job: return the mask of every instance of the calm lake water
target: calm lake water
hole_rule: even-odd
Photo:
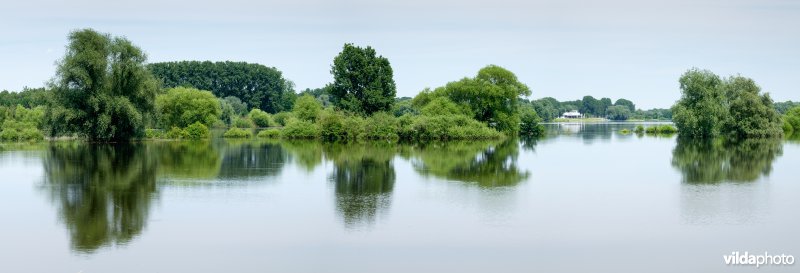
[[[678,141],[674,136],[623,135],[618,130],[636,126],[632,122],[578,125],[548,125],[548,136],[538,140],[525,139],[494,142],[460,142],[405,145],[380,142],[348,144],[327,144],[315,142],[251,141],[153,142],[125,145],[108,145],[62,142],[30,146],[0,145],[0,264],[3,272],[524,272],[795,272],[800,266],[725,266],[722,256],[733,251],[800,255],[800,143],[788,141],[751,141],[735,144]]]

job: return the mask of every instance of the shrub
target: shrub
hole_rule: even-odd
[[[361,135],[364,130],[365,119],[359,116],[346,116],[343,122],[344,126],[344,132],[345,138],[350,139],[354,139]]]
[[[272,117],[267,113],[261,110],[257,109],[252,109],[249,114],[249,117],[252,122],[258,127],[264,128],[265,127],[269,127],[274,125],[274,122],[272,121]]]
[[[224,139],[225,138],[248,138],[252,137],[252,133],[251,131],[247,129],[243,129],[234,127],[235,128],[231,128],[223,134]]]
[[[520,128],[520,135],[531,136],[540,136],[544,134],[544,127],[540,124],[541,120],[533,108],[527,108],[522,111],[520,117],[521,121]]]
[[[44,138],[43,133],[38,129],[33,127],[29,127],[21,130],[19,137],[20,140],[36,141],[43,140]]]
[[[196,122],[199,122],[207,126],[211,126],[220,116],[222,112],[220,103],[216,97],[209,91],[204,91],[192,88],[177,87],[167,90],[167,94],[158,95],[156,99],[156,107],[159,114],[159,120],[163,126],[168,127],[176,126],[179,127],[185,127]]]
[[[634,131],[635,133],[640,134],[644,132],[644,127],[641,125],[637,125]]]
[[[243,117],[237,117],[235,118],[234,118],[232,126],[234,128],[251,128],[253,127],[253,123],[250,119]]]
[[[193,139],[203,139],[211,137],[209,129],[205,125],[198,122],[193,123],[195,124],[190,125],[185,128],[186,133],[186,138]]]
[[[440,116],[418,116],[414,117],[409,126],[401,131],[405,138],[409,139],[426,140],[448,140],[471,139],[492,139],[501,138],[503,135],[499,132],[474,119],[461,115],[444,115]]]
[[[173,127],[166,133],[166,137],[170,139],[178,139],[187,138],[189,133],[185,130],[181,129],[177,127]]]
[[[378,112],[366,119],[363,128],[363,132],[358,136],[365,139],[397,139],[399,128],[397,119],[392,115],[385,112]]]
[[[273,120],[278,124],[281,126],[286,126],[286,124],[287,120],[295,116],[290,112],[280,112],[273,115]]]
[[[162,138],[164,137],[164,133],[162,130],[158,129],[145,129],[145,137],[149,139]]]
[[[257,135],[257,137],[262,138],[279,138],[281,134],[281,130],[272,128],[274,129],[268,129],[260,131]]]
[[[657,134],[658,132],[658,127],[656,126],[650,126],[645,129],[645,132],[648,134]]]
[[[784,120],[783,123],[783,128],[784,134],[789,135],[793,133],[794,129],[792,125],[786,120]]]
[[[631,131],[630,130],[626,128],[627,129],[624,129],[620,130],[620,133],[626,135],[631,133]]]
[[[16,129],[10,128],[4,128],[0,134],[0,139],[4,141],[15,141],[19,140],[19,134]]]
[[[338,112],[329,109],[322,112],[319,116],[317,123],[319,127],[320,132],[320,136],[324,139],[331,140],[344,139],[348,136],[345,131],[344,118],[342,114]]]
[[[311,95],[303,95],[296,100],[294,105],[293,112],[296,118],[313,122],[316,121],[318,115],[322,108],[321,104]]]
[[[318,137],[319,133],[316,125],[308,121],[293,118],[288,120],[286,125],[283,129],[281,134],[283,138],[292,139],[309,139]]]
[[[672,134],[677,133],[677,128],[671,125],[660,125],[662,126],[658,126],[658,133],[665,134]]]

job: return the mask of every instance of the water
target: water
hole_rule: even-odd
[[[643,136],[619,134],[619,129],[635,127],[630,122],[580,125],[548,125],[548,136],[538,140],[412,144],[385,143],[327,144],[312,142],[248,141],[150,142],[127,145],[107,145],[61,142],[52,144],[0,146],[0,264],[9,272],[564,272],[753,272],[754,266],[725,266],[722,256],[734,251],[800,255],[800,222],[799,143],[787,141],[751,141],[735,144],[678,141],[674,136]],[[759,272],[796,272],[796,265],[760,267]]]

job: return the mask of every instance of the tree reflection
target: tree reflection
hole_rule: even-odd
[[[782,155],[782,142],[778,139],[750,139],[737,142],[727,142],[718,140],[710,141],[694,141],[679,138],[676,147],[673,151],[672,165],[681,171],[685,183],[697,184],[706,183],[717,183],[725,181],[744,182],[754,181],[763,176],[768,176],[772,169],[772,164],[775,159]]]
[[[222,165],[220,169],[219,178],[228,179],[246,179],[261,178],[269,176],[274,176],[280,173],[288,160],[288,155],[280,145],[276,143],[265,141],[257,141],[259,142],[248,141],[244,142],[238,141],[227,142],[222,161]]]
[[[377,143],[361,144],[349,144],[329,143],[324,145],[325,155],[333,161],[334,168],[330,178],[335,183],[336,206],[338,211],[344,220],[346,227],[353,228],[361,224],[372,224],[379,214],[387,210],[391,203],[391,194],[396,177],[392,161],[397,146]]]
[[[185,178],[212,178],[217,176],[220,172],[222,159],[218,150],[213,147],[209,141],[170,141],[168,142],[155,144],[158,155],[159,171],[159,176],[165,176]]]
[[[151,203],[156,191],[156,162],[150,151],[143,146],[135,144],[113,145],[71,143],[51,145],[44,160],[45,178],[45,188],[58,208],[59,214],[70,233],[72,248],[77,251],[90,253],[102,246],[113,244],[125,244],[140,234],[146,225]]]
[[[415,169],[423,175],[430,175],[445,179],[465,182],[476,183],[481,187],[513,186],[528,178],[529,173],[518,168],[516,163],[519,150],[517,140],[507,140],[500,143],[478,142],[451,142],[422,144],[416,149],[415,154],[420,160],[413,162]]]

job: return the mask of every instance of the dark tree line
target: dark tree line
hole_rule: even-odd
[[[239,98],[250,107],[257,108],[270,113],[274,113],[291,110],[296,96],[293,83],[282,76],[282,72],[275,68],[262,65],[240,62],[182,61],[178,62],[166,62],[149,64],[148,67],[155,77],[161,79],[164,87],[168,88],[173,87],[188,86],[203,90],[209,90],[217,97],[222,98],[231,96]]]
[[[614,120],[641,119],[671,119],[671,113],[669,109],[637,110],[635,105],[632,101],[622,98],[618,99],[612,103],[611,98],[605,98],[597,99],[592,96],[584,96],[581,100],[565,101],[558,101],[557,99],[550,97],[530,101],[526,100],[522,100],[522,104],[527,104],[532,106],[540,117],[545,121],[551,121],[561,116],[563,113],[571,111],[578,111],[590,117],[608,118]]]

